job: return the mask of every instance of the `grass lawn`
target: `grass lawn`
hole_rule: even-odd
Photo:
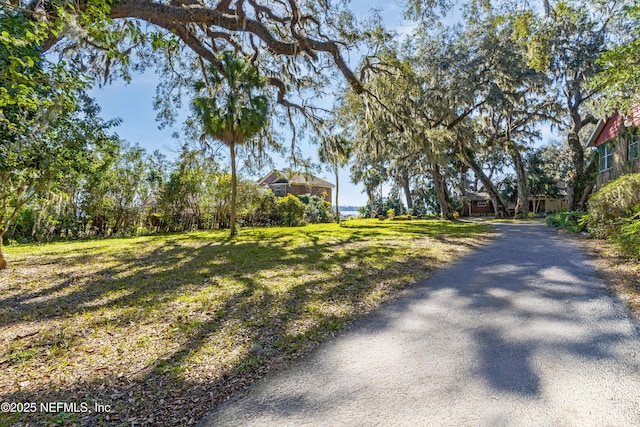
[[[245,228],[231,241],[226,231],[204,232],[4,247],[9,268],[0,273],[0,402],[36,402],[36,413],[0,413],[0,425],[28,423],[58,425],[187,425],[195,422],[222,400],[286,361],[301,355],[334,334],[350,320],[368,312],[406,286],[481,244],[490,231],[489,226],[470,222],[350,220],[340,225],[326,224],[292,228]],[[78,405],[42,413],[40,403],[64,402]],[[100,413],[94,410],[96,403],[106,405]]]

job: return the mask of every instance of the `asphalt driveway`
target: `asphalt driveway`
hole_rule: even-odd
[[[473,426],[527,425],[547,426],[640,426],[640,333],[620,302],[613,298],[585,255],[571,240],[542,224],[497,224],[498,237],[482,249],[409,289],[399,298],[377,310],[303,360],[260,381],[243,396],[226,403],[200,423],[204,426],[275,426],[327,425],[370,426],[376,425]]]

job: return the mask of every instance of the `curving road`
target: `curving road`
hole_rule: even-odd
[[[396,299],[365,318],[303,360],[262,380],[242,397],[226,403],[199,423],[203,426],[281,426],[285,425],[410,426],[636,426],[640,425],[640,333],[620,302],[615,301],[582,251],[567,238],[539,224],[495,224],[499,234],[489,245],[416,285]]]

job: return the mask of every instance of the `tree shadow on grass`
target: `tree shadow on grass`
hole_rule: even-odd
[[[165,338],[170,349],[147,362],[107,357],[105,370],[85,359],[77,363],[84,369],[62,383],[52,383],[53,389],[35,375],[37,385],[2,391],[0,398],[4,401],[32,400],[41,401],[76,401],[80,399],[111,404],[112,414],[72,414],[71,419],[86,424],[121,422],[134,419],[156,425],[165,416],[167,425],[184,424],[191,418],[200,416],[231,391],[242,389],[273,366],[301,354],[332,335],[354,316],[367,311],[378,293],[392,293],[395,287],[406,285],[409,277],[425,276],[437,263],[431,256],[417,253],[401,257],[397,263],[391,262],[401,249],[393,247],[375,247],[364,242],[375,234],[359,230],[346,237],[335,236],[323,241],[316,235],[308,235],[306,244],[296,251],[270,233],[253,232],[252,241],[230,240],[210,242],[175,239],[142,254],[127,252],[116,256],[113,265],[62,279],[50,289],[0,297],[0,304],[13,310],[3,312],[0,327],[9,328],[27,322],[39,329],[35,335],[13,340],[14,350],[38,349],[29,361],[0,360],[6,369],[27,371],[40,363],[52,363],[50,359],[76,362],[68,353],[93,346],[96,335],[85,330],[99,331],[109,345],[120,344],[136,332],[135,327],[149,323],[164,324],[155,333],[162,335],[167,328],[172,331]],[[221,347],[226,351],[231,347],[235,353],[231,359],[221,362],[208,352],[215,351],[217,338],[229,341]],[[23,414],[19,420],[39,423],[55,421],[59,414]],[[66,328],[69,338],[52,344],[50,337],[59,327]],[[91,261],[91,255],[80,255],[75,262],[85,263]],[[114,366],[130,362],[141,366]],[[221,366],[206,367],[211,360]],[[124,345],[121,352],[127,353],[131,348]],[[13,375],[18,382],[24,375]]]

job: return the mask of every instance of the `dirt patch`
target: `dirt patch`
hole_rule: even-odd
[[[605,280],[610,288],[625,302],[628,308],[640,317],[640,262],[627,258],[618,250],[614,244],[608,241],[599,239],[592,239],[584,237],[575,238],[585,249],[592,258],[599,272]]]

